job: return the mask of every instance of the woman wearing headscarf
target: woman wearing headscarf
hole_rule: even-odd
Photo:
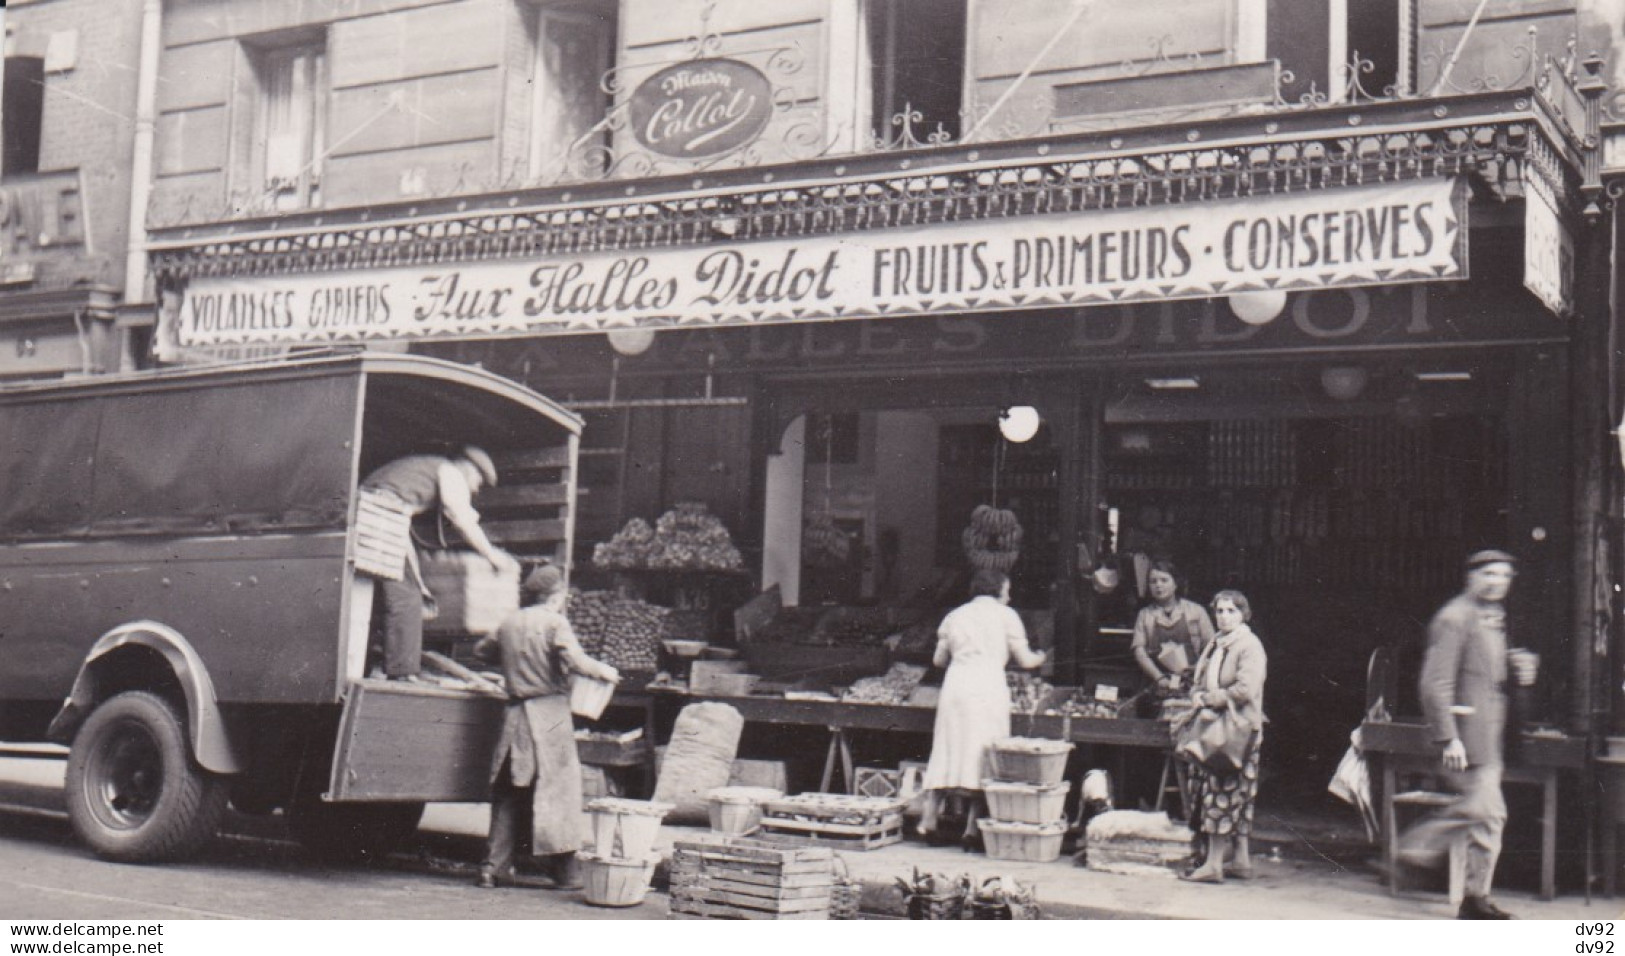
[[[1191,703],[1195,707],[1219,710],[1233,706],[1251,729],[1240,769],[1228,773],[1214,771],[1196,762],[1189,763],[1192,825],[1206,845],[1203,863],[1181,878],[1202,883],[1221,883],[1226,875],[1227,845],[1231,849],[1229,874],[1241,879],[1252,879],[1254,871],[1250,853],[1250,839],[1259,779],[1259,754],[1265,717],[1262,707],[1268,657],[1260,640],[1250,629],[1251,610],[1247,598],[1237,590],[1221,590],[1210,604],[1219,631],[1197,662],[1192,680]]]
[[[570,706],[568,676],[573,673],[612,682],[619,679],[618,671],[585,655],[564,613],[566,594],[562,573],[550,564],[532,570],[521,586],[526,606],[512,613],[493,635],[480,640],[473,651],[478,658],[499,661],[508,697],[502,732],[491,766],[492,802],[490,830],[477,884],[485,889],[512,878],[515,859],[525,846],[544,862],[544,871],[557,889],[580,888],[576,857],[584,837],[581,773]]]
[[[1009,606],[1011,581],[1002,571],[978,570],[970,581],[971,600],[948,614],[939,627],[933,664],[947,669],[936,713],[932,750],[922,786],[928,792],[919,831],[925,837],[936,830],[943,795],[951,792],[963,799],[967,796],[977,803],[968,810],[964,839],[969,850],[978,838],[977,818],[984,780],[990,777],[989,748],[994,741],[1009,736],[1011,700],[1004,669],[1011,659],[1021,668],[1039,668],[1047,655],[1030,649],[1021,619]]]

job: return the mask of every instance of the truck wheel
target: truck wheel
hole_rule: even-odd
[[[88,717],[72,744],[66,771],[66,802],[74,830],[99,856],[123,862],[153,862],[175,859],[193,851],[214,834],[227,801],[227,779],[204,770],[192,758],[182,725],[173,708],[162,698],[147,692],[127,692],[111,698]]]
[[[416,831],[425,806],[422,802],[360,803],[328,803],[313,795],[300,797],[289,811],[289,827],[295,838],[312,854],[328,862],[369,863],[385,858]]]

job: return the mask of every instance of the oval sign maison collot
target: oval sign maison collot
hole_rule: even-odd
[[[649,77],[634,90],[629,103],[630,126],[637,140],[647,149],[671,158],[694,159],[721,155],[740,148],[755,140],[766,126],[772,111],[771,86],[765,75],[751,65],[734,59],[698,59],[670,66]]]

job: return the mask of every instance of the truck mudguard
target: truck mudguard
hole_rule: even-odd
[[[101,701],[98,691],[98,661],[120,648],[135,646],[148,648],[162,655],[175,676],[186,697],[188,738],[196,759],[205,769],[218,774],[241,773],[243,765],[231,744],[220,713],[212,681],[199,656],[182,635],[168,626],[153,621],[140,621],[120,626],[102,636],[90,649],[81,665],[68,698],[50,725],[48,733],[51,740],[65,744],[70,742],[79,725]]]

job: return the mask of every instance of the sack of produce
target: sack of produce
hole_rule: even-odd
[[[710,821],[709,792],[728,784],[744,723],[744,719],[736,709],[726,704],[705,702],[686,706],[678,715],[659,773],[654,798],[656,802],[673,804],[675,808],[667,817],[670,823],[708,826]]]

